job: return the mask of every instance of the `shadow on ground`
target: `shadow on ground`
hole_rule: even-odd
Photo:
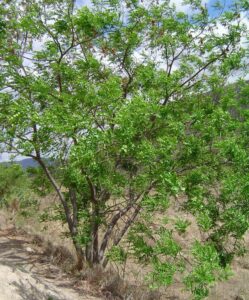
[[[1,300],[73,300],[98,299],[89,295],[89,291],[87,292],[83,289],[74,285],[76,281],[67,274],[63,273],[60,268],[49,263],[49,258],[44,255],[43,250],[31,244],[30,240],[26,237],[21,235],[17,235],[14,229],[13,229],[0,232],[0,282]]]

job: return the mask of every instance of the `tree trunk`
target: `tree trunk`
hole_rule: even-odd
[[[92,258],[92,263],[94,264],[98,264],[99,262],[99,210],[98,203],[95,203],[94,208],[93,224],[92,233],[92,249],[93,253]]]
[[[37,160],[43,169],[48,178],[53,186],[63,206],[67,222],[71,237],[72,238],[76,253],[77,259],[76,269],[81,270],[83,267],[85,258],[84,255],[82,248],[77,242],[75,238],[76,238],[78,232],[77,225],[77,205],[76,201],[75,196],[72,192],[70,198],[72,202],[73,210],[73,219],[72,219],[70,210],[67,203],[65,198],[61,191],[59,186],[47,167],[42,160],[38,158]]]
[[[99,247],[98,234],[99,228],[98,219],[96,219],[94,218],[92,222],[92,230],[91,234],[92,238],[91,242],[86,246],[86,259],[88,263],[91,267],[95,265],[99,264],[100,260],[99,259]]]
[[[74,240],[74,245],[76,252],[77,258],[76,269],[80,271],[81,270],[83,269],[85,258],[84,253],[81,246]]]

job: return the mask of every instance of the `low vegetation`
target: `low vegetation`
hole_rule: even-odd
[[[21,166],[17,164],[9,164],[11,165],[0,164],[0,205],[2,208],[6,207],[14,214],[20,211],[23,215],[27,215],[32,214],[32,210],[34,210],[38,203],[38,198],[32,187],[32,181],[29,177],[27,173],[23,170]]]

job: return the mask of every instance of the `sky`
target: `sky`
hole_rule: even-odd
[[[215,10],[212,6],[218,1],[216,0],[203,0],[203,3],[206,3],[209,9],[209,11],[211,14],[211,15],[215,14]],[[91,6],[91,0],[77,0],[76,3],[76,4],[78,7],[85,6]],[[233,1],[234,0],[220,0],[220,2],[224,5],[227,10]],[[182,8],[182,1],[180,0],[171,0],[177,7]]]
[[[207,7],[208,5],[210,15],[214,16],[216,14],[215,9],[213,6],[217,0],[209,0],[207,4]],[[231,5],[233,1],[231,0],[222,0],[224,1],[220,1],[226,10],[228,10]]]
[[[84,6],[82,5],[87,6],[91,4],[91,1],[89,0],[77,0],[76,2],[77,6]]]
[[[218,1],[216,0],[203,0],[203,4],[204,2],[207,6],[209,10],[210,16],[215,16],[216,12],[215,13],[215,8],[212,6]],[[91,6],[91,0],[77,0],[76,3],[77,7],[86,6]],[[179,10],[183,10],[187,12],[188,10],[188,9],[185,5],[185,7],[181,5],[182,1],[180,0],[171,0],[176,6]],[[0,162],[2,161],[6,161],[10,159],[10,155],[9,155],[6,153],[0,153]],[[220,1],[225,7],[225,9],[229,9],[229,7],[233,1],[234,0],[222,0]],[[17,156],[17,160],[23,159],[25,157],[19,156]]]

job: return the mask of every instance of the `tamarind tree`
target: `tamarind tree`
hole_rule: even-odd
[[[122,250],[136,257],[140,263],[152,266],[148,279],[154,287],[171,284],[176,273],[182,272],[185,284],[197,300],[207,296],[209,285],[219,278],[226,277],[229,264],[234,256],[243,252],[242,242],[249,225],[248,174],[248,86],[241,79],[237,84],[228,85],[228,79],[245,66],[247,53],[244,42],[247,35],[247,28],[244,22],[249,5],[248,1],[237,1],[226,10],[217,2],[211,11],[198,0],[190,0],[183,2],[188,9],[183,12],[168,0],[159,1],[119,0],[93,0],[91,6],[77,7],[73,0],[3,0],[0,5],[0,89],[0,140],[3,151],[31,157],[38,162],[59,197],[78,258],[78,267],[82,268],[85,262],[91,265],[107,263],[112,251]],[[188,230],[189,222],[180,219],[173,229],[166,223],[167,212],[170,206],[176,204],[184,213],[192,216],[200,233],[186,250],[176,238],[177,232]],[[48,165],[54,159],[59,175],[55,177]],[[124,242],[129,241],[129,250]]]

